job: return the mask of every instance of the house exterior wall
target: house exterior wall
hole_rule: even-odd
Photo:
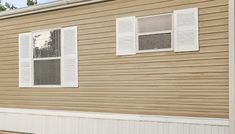
[[[115,0],[106,2],[77,7],[35,14],[0,20],[0,107],[17,108],[64,110],[94,112],[104,112],[132,114],[157,115],[201,117],[216,118],[228,118],[228,0],[192,0],[188,1],[180,0]],[[68,26],[78,26],[79,84],[79,88],[18,88],[18,34],[31,31]],[[172,12],[177,9],[191,8],[192,7],[199,7],[199,24],[200,52],[187,52],[183,53],[165,52],[140,53],[132,56],[115,56],[115,19],[119,17],[128,16],[139,16],[152,15]]]

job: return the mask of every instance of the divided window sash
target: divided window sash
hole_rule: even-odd
[[[150,52],[170,51],[174,50],[173,49],[172,34],[173,34],[172,30],[173,26],[172,20],[173,18],[171,13],[167,13],[169,14],[164,14],[148,16],[140,17],[137,18],[138,26],[138,32],[137,34],[138,36],[137,53]]]
[[[78,70],[77,66],[78,62],[77,53],[77,27],[69,27],[65,28],[61,28],[49,30],[45,30],[19,34],[19,78],[19,87],[49,87],[47,88],[54,87],[78,87]]]
[[[172,13],[156,15],[151,16],[137,17],[133,16],[127,17],[117,18],[116,23],[117,28],[116,33],[117,38],[116,49],[116,55],[132,55],[138,53],[144,52],[167,51],[181,52],[190,51],[199,51],[198,20],[198,8],[192,8],[186,9],[176,10]],[[121,32],[124,31],[124,33]]]

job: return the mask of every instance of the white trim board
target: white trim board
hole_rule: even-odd
[[[21,16],[31,14],[43,12],[55,10],[67,8],[77,6],[81,6],[85,5],[90,4],[101,2],[107,1],[105,0],[58,0],[60,1],[48,2],[50,3],[41,4],[29,7],[22,8],[18,9],[11,10],[3,12],[0,13],[0,19],[4,19],[8,18]]]
[[[235,30],[234,23],[235,23],[234,19],[235,15],[234,11],[234,0],[229,0],[229,132],[230,130],[229,134],[234,134],[235,132],[235,49],[234,42],[235,42],[234,38],[235,34],[234,35]]]
[[[172,116],[144,115],[125,114],[107,113],[87,112],[78,112],[70,111],[52,110],[48,110],[26,109],[6,108],[0,108],[0,113],[4,113],[21,114],[35,115],[46,116],[51,116],[70,117],[90,118],[97,119],[102,119],[119,120],[144,121],[157,122],[161,122],[180,123],[194,124],[203,125],[210,125],[223,126],[227,126],[230,124],[229,123],[228,119],[212,118],[206,118],[192,117]]]
[[[109,113],[103,113],[81,112],[66,111],[46,110],[41,110],[4,108],[0,108],[0,130],[22,132],[40,134],[229,134],[229,130],[228,119],[201,118],[186,117],[164,116],[142,115],[119,114]]]

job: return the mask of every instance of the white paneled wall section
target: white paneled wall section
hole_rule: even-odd
[[[27,132],[39,134],[228,134],[228,119],[197,118],[185,117],[156,116],[131,115],[121,114],[96,113],[78,112],[56,111],[38,110],[16,109],[0,109],[0,130],[8,130],[20,132]]]

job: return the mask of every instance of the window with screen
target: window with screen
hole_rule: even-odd
[[[78,44],[77,39],[78,41],[77,32],[77,26],[73,26],[69,27],[66,27],[48,30],[43,30],[24,33],[19,33],[19,87],[55,87],[53,88],[62,87],[78,87],[78,53],[77,48]]]
[[[61,83],[61,35],[61,31],[60,29],[56,29],[54,30],[42,31],[33,33],[33,73],[34,85],[60,85]]]
[[[172,14],[166,14],[164,15],[150,16],[142,17],[138,18],[138,50],[139,52],[150,51],[168,51],[173,50],[172,45]]]

